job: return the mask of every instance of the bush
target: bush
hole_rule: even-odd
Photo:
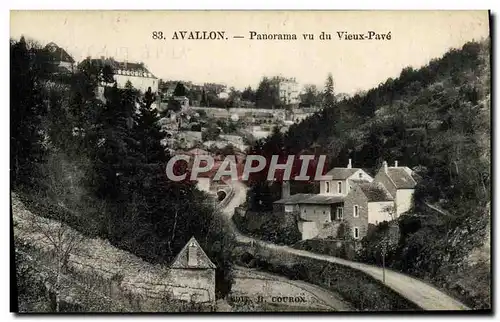
[[[301,239],[301,234],[295,221],[285,215],[278,214],[267,212],[259,212],[247,211],[245,217],[235,214],[232,219],[239,230],[244,233],[252,236],[256,238],[272,242],[278,244],[293,245]]]

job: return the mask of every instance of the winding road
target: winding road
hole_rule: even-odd
[[[313,310],[322,311],[354,311],[355,309],[341,299],[339,295],[315,285],[299,280],[292,280],[278,275],[238,266],[236,266],[235,271],[234,283],[232,287],[232,295],[235,296],[239,294],[255,299],[259,296],[267,303],[284,305],[290,308],[309,311]],[[284,298],[298,299],[299,300],[285,303],[278,301]],[[273,308],[272,311],[277,311]]]
[[[243,235],[236,227],[232,219],[236,207],[244,203],[246,199],[247,187],[242,183],[238,181],[232,181],[230,184],[232,188],[232,192],[228,196],[229,200],[225,202],[222,212],[223,213],[235,235],[237,241],[244,243],[253,243],[265,248],[277,250],[282,252],[304,257],[321,260],[327,262],[350,267],[365,273],[378,281],[383,281],[383,272],[382,268],[376,266],[350,261],[335,257],[326,255],[318,254],[285,246],[281,246],[259,240]],[[410,276],[390,270],[385,269],[385,285],[424,310],[470,310],[470,308],[434,287],[424,282]]]

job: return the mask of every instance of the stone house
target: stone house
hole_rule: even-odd
[[[344,220],[349,223],[352,233],[353,239],[359,239],[367,235],[369,224],[376,225],[384,221],[389,221],[393,219],[394,213],[393,208],[394,199],[387,189],[380,182],[372,182],[370,183],[362,183],[355,185],[345,198],[344,205]]]
[[[374,181],[382,183],[390,193],[393,196],[396,210],[396,217],[407,211],[413,206],[413,197],[416,185],[416,182],[412,175],[413,171],[409,168],[405,166],[399,168],[397,160],[395,162],[394,167],[389,167],[386,161],[384,161],[382,166],[379,170],[374,179]]]
[[[283,198],[274,203],[274,211],[277,213],[281,212],[297,214],[298,230],[302,233],[302,239],[309,239],[324,234],[326,229],[327,234],[331,235],[332,227],[344,220],[344,202],[349,191],[358,183],[368,183],[372,181],[372,177],[363,170],[359,168],[352,168],[351,159],[346,168],[334,168],[326,174],[327,180],[320,182],[320,194],[295,194],[290,196],[288,182],[283,185]]]
[[[398,167],[397,162],[394,167],[388,167],[386,161],[374,179],[361,168],[353,168],[350,160],[346,168],[339,167],[333,168],[325,175],[326,180],[320,181],[320,194],[298,194],[290,195],[288,183],[284,185],[282,198],[274,203],[274,212],[295,214],[299,230],[302,234],[302,239],[307,239],[324,236],[327,229],[327,235],[332,236],[333,225],[346,221],[352,229],[352,236],[356,239],[360,239],[367,235],[369,224],[376,225],[384,221],[389,221],[394,219],[411,208],[414,190],[416,183],[412,176],[412,170],[407,167]]]
[[[173,299],[198,303],[215,303],[215,272],[216,268],[215,264],[211,261],[197,241],[193,236],[179,253],[171,264],[168,271],[168,279],[171,285],[168,291]]]
[[[53,58],[53,62],[57,67],[57,73],[71,73],[74,71],[75,61],[71,55],[67,53],[67,51],[59,46],[53,42],[51,42],[44,47],[50,54]]]
[[[337,195],[303,194],[294,194],[292,196],[278,200],[273,205],[275,213],[282,213],[295,215],[298,225],[298,230],[301,232],[303,240],[313,238],[320,234],[322,230],[327,229],[338,220],[335,216],[335,209],[342,207],[343,201],[343,196]]]

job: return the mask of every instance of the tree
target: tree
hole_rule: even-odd
[[[202,133],[202,140],[205,141],[209,141],[216,140],[219,136],[221,133],[221,132],[220,128],[215,125],[211,125],[203,132]]]
[[[255,93],[250,86],[249,86],[244,89],[244,90],[241,94],[241,99],[246,101],[255,102],[256,96],[255,98]]]
[[[52,289],[55,293],[56,301],[56,306],[55,311],[60,313],[60,291],[65,282],[62,279],[63,274],[68,268],[68,261],[71,253],[78,249],[82,243],[83,237],[64,223],[34,215],[30,212],[26,212],[24,220],[27,225],[25,232],[34,236],[40,236],[40,238],[34,241],[38,243],[42,243],[46,245],[54,255],[55,263],[55,271],[53,271],[55,278],[55,282]]]
[[[208,102],[207,95],[205,91],[205,89],[203,89],[202,92],[201,96],[200,105],[203,106],[207,107],[208,106]]]
[[[136,126],[134,129],[134,137],[138,144],[138,149],[143,157],[143,162],[147,164],[154,163],[162,163],[166,161],[166,156],[163,148],[160,142],[164,138],[164,134],[160,132],[159,123],[160,119],[156,110],[151,108],[151,107],[155,100],[154,94],[151,92],[151,88],[150,87],[144,95],[140,102],[139,114],[136,115]]]
[[[174,90],[174,96],[187,96],[188,92],[184,84],[183,84],[179,82],[176,86]]]
[[[324,92],[323,97],[323,106],[325,109],[328,108],[332,108],[336,102],[335,94],[334,89],[334,82],[333,77],[331,73],[329,73],[326,80]]]
[[[300,94],[300,98],[302,105],[309,106],[316,106],[316,105],[319,101],[319,92],[316,86],[317,85],[306,85],[304,88],[304,93]]]
[[[10,48],[10,131],[10,150],[11,178],[13,186],[23,185],[34,186],[39,174],[38,165],[44,161],[45,149],[44,145],[45,137],[41,121],[48,110],[42,88],[44,74],[38,67],[39,61],[37,57],[41,50],[36,44],[29,48],[24,36],[18,41],[11,41]]]
[[[264,77],[259,84],[258,88],[255,94],[256,104],[258,108],[262,108],[271,109],[277,107],[281,105],[278,91],[277,82],[275,78],[271,79]]]

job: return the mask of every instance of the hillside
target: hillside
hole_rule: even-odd
[[[461,49],[451,49],[441,58],[432,60],[420,69],[404,68],[398,78],[388,80],[363,95],[336,102],[297,125],[292,126],[286,135],[277,133],[255,147],[254,151],[272,154],[283,149],[290,154],[309,152],[328,155],[328,166],[344,166],[350,158],[354,165],[374,173],[384,160],[413,168],[420,178],[415,195],[415,210],[400,219],[401,238],[393,243],[388,263],[391,267],[428,280],[456,295],[475,308],[489,308],[490,256],[478,256],[488,239],[491,181],[490,74],[490,45],[488,41],[466,43]],[[376,243],[377,235],[371,242],[365,241],[365,249],[360,258],[365,261],[378,263],[379,259],[370,251],[370,246]],[[253,185],[252,193],[258,196],[264,194],[262,183],[258,182]],[[271,197],[263,198],[266,203],[277,200],[276,189],[264,188],[275,192]],[[429,204],[441,211],[430,209]]]
[[[160,141],[165,137],[158,125],[160,117],[153,108],[155,94],[149,90],[143,93],[133,87],[130,82],[119,88],[113,77],[113,69],[87,58],[74,67],[74,72],[61,77],[54,69],[53,58],[39,44],[22,38],[10,41],[10,130],[11,191],[16,192],[28,208],[35,213],[67,224],[86,236],[106,239],[114,246],[131,253],[152,264],[170,263],[193,235],[198,239],[217,267],[216,275],[218,296],[223,296],[229,292],[231,283],[229,255],[220,249],[231,249],[231,238],[225,232],[226,228],[212,205],[206,202],[208,196],[197,190],[194,182],[175,182],[167,180],[165,169],[170,158]]]

